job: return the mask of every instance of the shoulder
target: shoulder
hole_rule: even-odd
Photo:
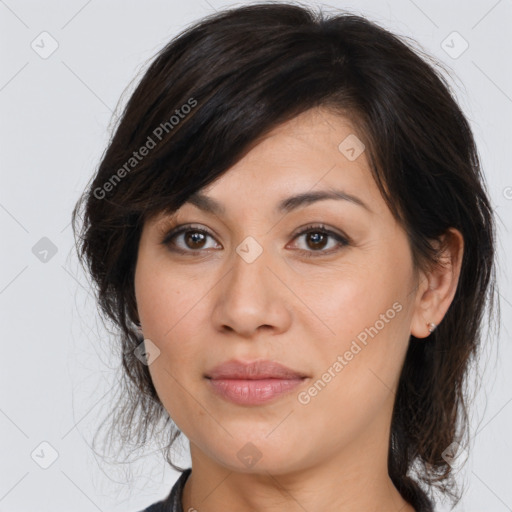
[[[173,486],[168,496],[164,499],[150,505],[150,506],[138,512],[183,512],[182,505],[182,493],[184,485],[191,472],[191,467],[183,472]]]

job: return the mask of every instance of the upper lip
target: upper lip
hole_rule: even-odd
[[[233,359],[216,366],[207,373],[206,377],[212,379],[240,379],[253,380],[273,378],[280,379],[292,379],[303,378],[308,376],[301,372],[293,370],[279,363],[268,360],[262,360],[251,362],[238,361]]]

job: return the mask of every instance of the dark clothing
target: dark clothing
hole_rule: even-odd
[[[182,494],[184,485],[191,472],[191,467],[182,473],[172,488],[169,495],[165,499],[155,503],[140,512],[183,512],[182,503]]]
[[[140,512],[184,512],[182,506],[182,494],[185,482],[193,469],[189,468],[182,473],[172,488],[169,495],[163,500],[153,504]],[[417,512],[430,512],[434,511],[432,502],[422,493],[418,493],[414,498],[412,504],[415,508]]]

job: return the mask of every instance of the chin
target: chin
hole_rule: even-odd
[[[303,469],[305,460],[305,455],[298,452],[296,443],[283,444],[282,442],[276,443],[271,442],[263,436],[261,440],[253,437],[251,441],[245,440],[231,443],[223,446],[222,452],[216,454],[215,459],[222,465],[231,471],[240,473],[255,474],[285,474]]]

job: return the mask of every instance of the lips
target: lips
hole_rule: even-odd
[[[206,378],[213,379],[231,379],[252,380],[275,379],[300,379],[308,376],[305,373],[291,369],[276,362],[264,360],[247,363],[236,360],[230,360],[215,367],[206,373]]]
[[[308,377],[302,372],[291,369],[278,363],[266,360],[247,363],[235,360],[230,360],[212,369],[205,376],[211,389],[216,395],[229,402],[242,406],[260,406],[284,396],[303,384]]]

